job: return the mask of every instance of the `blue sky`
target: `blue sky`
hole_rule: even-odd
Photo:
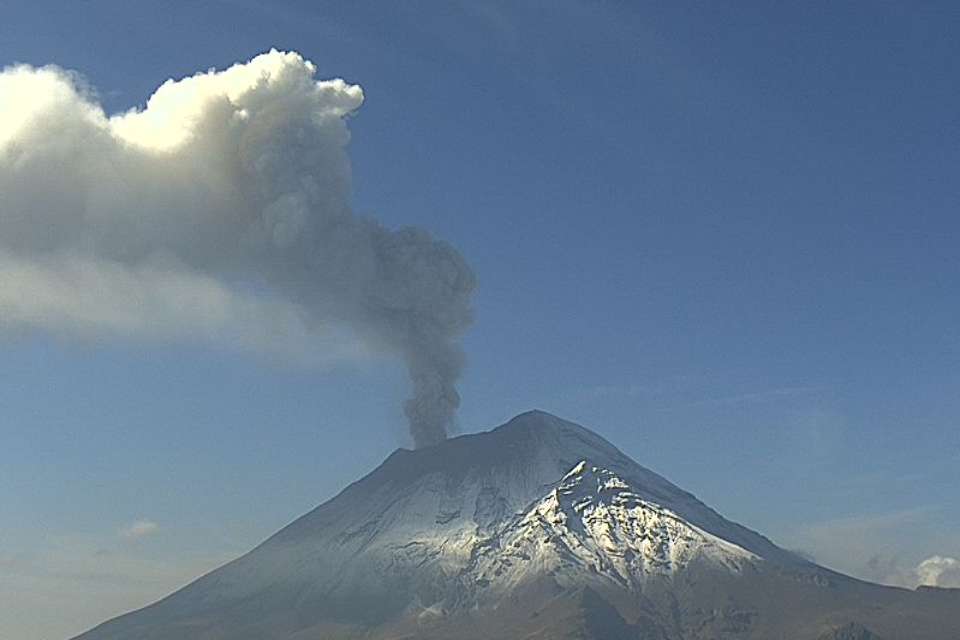
[[[365,104],[350,121],[354,208],[391,226],[421,225],[459,248],[477,273],[476,321],[464,340],[469,363],[461,388],[460,431],[484,430],[534,406],[587,425],[725,514],[831,566],[870,579],[900,582],[919,561],[934,554],[960,558],[960,275],[957,168],[960,164],[959,11],[954,3],[805,4],[801,6],[595,3],[258,3],[0,2],[0,63],[56,64],[83,74],[110,113],[141,105],[162,81],[245,60],[272,47],[298,51],[317,65],[319,78],[340,77],[364,87]],[[397,446],[409,446],[399,405],[408,390],[403,367],[388,358],[321,371],[269,362],[202,344],[97,338],[78,343],[30,331],[0,341],[0,636],[58,639],[125,607],[137,606],[251,546],[369,470]],[[73,602],[61,618],[11,622],[14,613],[97,592],[97,605]],[[138,519],[157,524],[141,537],[118,534]]]

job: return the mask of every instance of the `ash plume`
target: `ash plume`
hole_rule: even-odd
[[[272,51],[220,72],[210,71],[161,85],[143,108],[108,116],[90,90],[72,74],[54,67],[13,66],[0,71],[0,328],[10,331],[36,328],[68,336],[113,336],[204,341],[322,367],[362,352],[388,353],[405,360],[414,392],[404,406],[417,447],[445,439],[460,400],[455,387],[465,361],[458,340],[471,321],[470,301],[476,279],[460,253],[416,227],[391,230],[351,211],[347,120],[364,101],[361,88],[338,79],[317,81],[315,66],[297,54]]]

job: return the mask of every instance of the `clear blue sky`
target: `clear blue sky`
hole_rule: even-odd
[[[735,3],[545,3],[215,2],[0,2],[0,63],[57,64],[86,76],[110,112],[140,105],[163,80],[241,61],[272,47],[298,51],[317,64],[319,77],[340,77],[363,86],[367,101],[351,123],[355,208],[391,225],[421,225],[460,248],[479,276],[475,326],[469,331],[460,430],[484,430],[534,406],[580,422],[724,513],[835,568],[871,579],[901,582],[917,562],[931,555],[960,557],[960,66],[960,7],[955,3]],[[399,404],[408,391],[403,368],[391,360],[319,373],[190,344],[100,340],[76,343],[28,333],[0,342],[0,627],[26,640],[59,638],[109,613],[140,604],[247,548],[362,475],[398,446],[408,446]],[[12,624],[15,611],[35,611],[61,598],[65,617]],[[148,535],[117,535],[137,519],[157,524]]]

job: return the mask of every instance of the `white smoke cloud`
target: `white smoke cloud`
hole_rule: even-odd
[[[200,339],[233,348],[317,364],[336,361],[357,351],[348,336],[368,350],[396,354],[408,363],[414,394],[405,407],[417,445],[443,440],[460,401],[454,386],[464,365],[458,339],[471,321],[470,299],[476,280],[463,259],[452,247],[413,227],[393,231],[351,212],[347,118],[362,105],[363,90],[342,80],[316,81],[314,65],[297,54],[272,51],[221,72],[211,71],[161,85],[143,109],[109,116],[75,76],[57,68],[11,67],[0,72],[0,329],[37,328],[70,336],[102,335],[187,340]]]
[[[915,568],[919,585],[955,588],[960,588],[960,560],[950,557],[935,555],[924,560]]]
[[[106,334],[116,337],[170,339],[208,342],[228,348],[255,352],[306,366],[326,366],[335,362],[362,357],[361,348],[332,328],[326,332],[311,330],[304,310],[285,300],[271,300],[233,290],[211,277],[151,262],[129,267],[72,254],[44,256],[21,260],[0,251],[0,330],[15,330],[24,326],[38,327],[55,334],[66,334],[72,337],[95,337]]]

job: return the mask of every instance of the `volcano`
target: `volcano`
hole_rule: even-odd
[[[699,639],[872,640],[943,640],[960,638],[960,590],[937,589],[907,590],[863,582],[826,569],[781,548],[763,536],[726,519],[684,490],[640,465],[591,430],[543,412],[533,410],[491,431],[457,437],[425,449],[395,451],[381,466],[244,555],[148,607],[113,619],[79,636],[76,640],[199,640],[496,639],[686,640]]]

